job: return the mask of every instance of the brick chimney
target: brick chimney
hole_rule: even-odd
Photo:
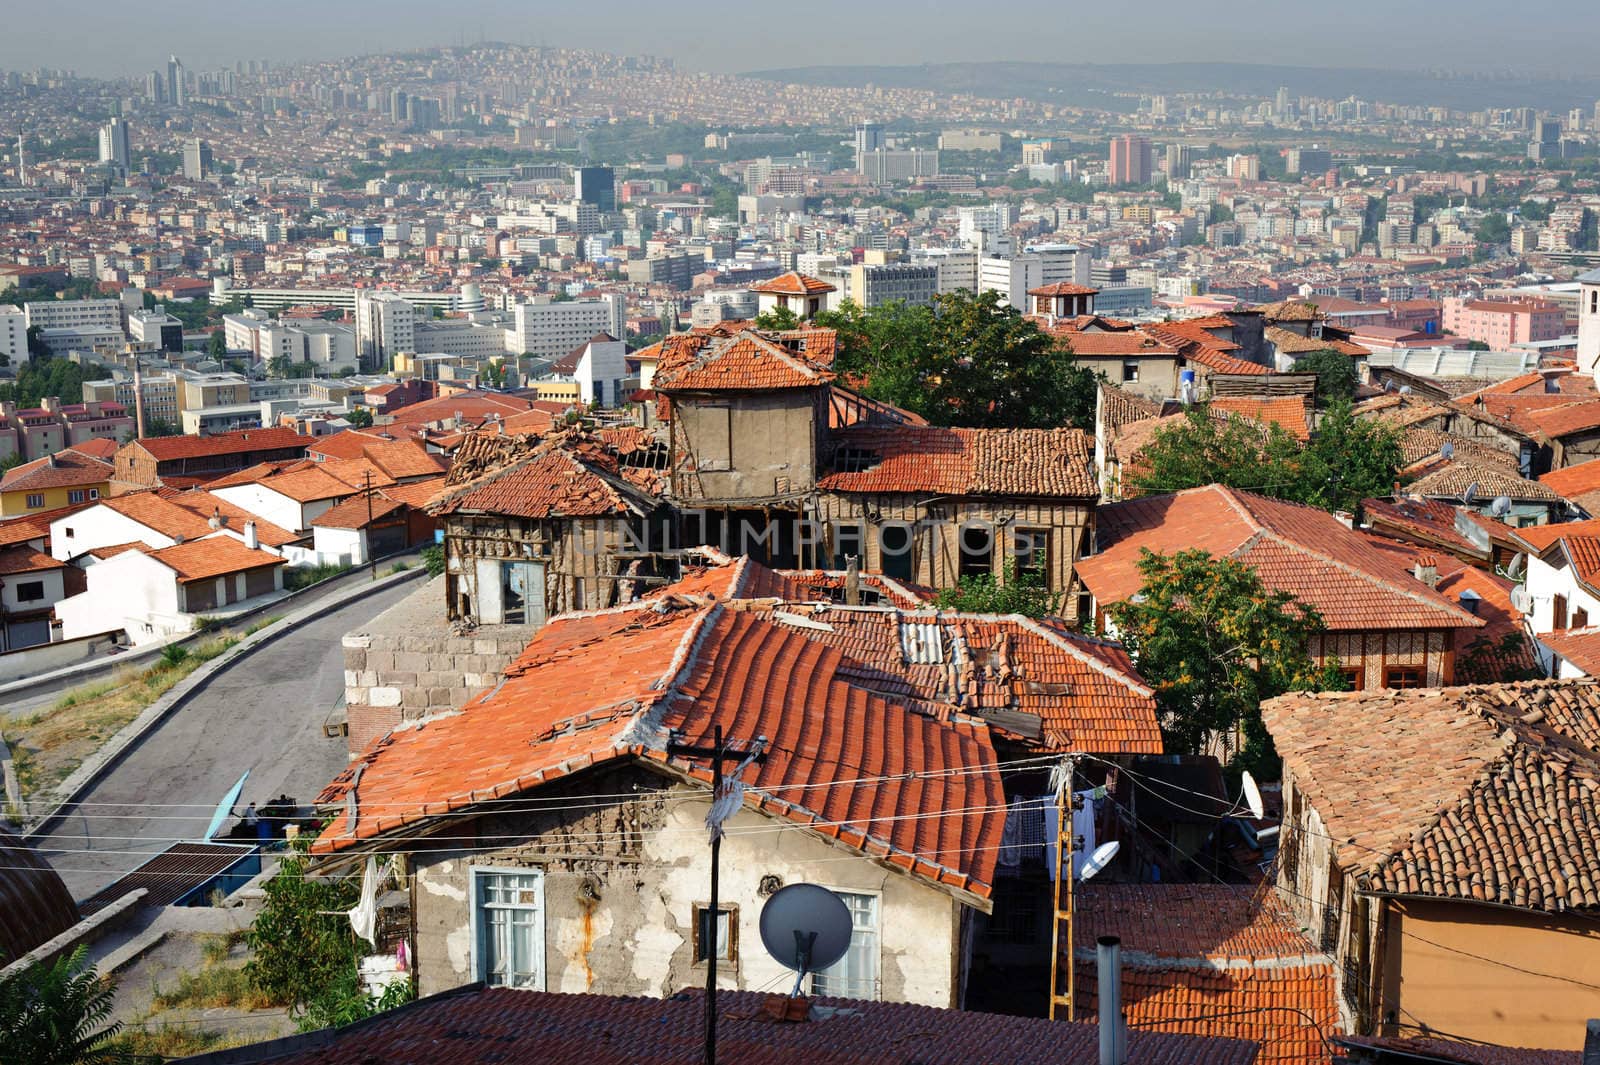
[[[1431,555],[1419,555],[1416,560],[1413,573],[1416,579],[1430,588],[1437,588],[1439,581],[1436,558]]]

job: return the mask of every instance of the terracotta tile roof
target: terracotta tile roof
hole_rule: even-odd
[[[213,531],[205,518],[193,510],[177,504],[155,491],[145,491],[104,498],[98,504],[114,511],[145,527],[170,538],[196,539],[210,535]]]
[[[362,441],[363,446],[380,433],[399,438],[419,435],[429,426],[455,422],[457,414],[461,416],[457,429],[481,424],[494,415],[508,417],[528,411],[530,406],[528,401],[507,396],[468,391],[463,391],[409,405],[396,411],[390,420],[376,431],[368,430],[361,433],[367,440]]]
[[[746,330],[729,337],[711,339],[702,345],[685,347],[679,356],[669,361],[663,357],[651,385],[658,392],[689,391],[762,391],[815,388],[832,381],[835,375],[827,368],[791,351],[783,345],[754,330]]]
[[[67,564],[24,544],[0,548],[0,575],[13,575],[63,568]]]
[[[111,558],[131,550],[148,553],[153,549],[141,541],[133,541],[125,543],[103,546],[91,549],[87,554],[96,559],[103,560]]]
[[[748,290],[755,293],[798,296],[821,295],[836,291],[836,286],[820,279],[794,271],[790,271],[777,277],[751,285]]]
[[[1571,396],[1557,394],[1503,395],[1478,393],[1472,400],[1455,399],[1449,402],[1454,408],[1499,426],[1510,428],[1530,437],[1545,432],[1534,416],[1537,412],[1550,408],[1577,405]]]
[[[1575,465],[1551,471],[1538,477],[1538,481],[1568,500],[1600,490],[1600,461],[1589,460]]]
[[[301,536],[262,518],[229,501],[201,488],[165,495],[167,500],[193,512],[208,522],[219,517],[224,520],[224,527],[241,534],[246,522],[255,522],[260,543],[275,547],[301,540]]]
[[[445,467],[438,456],[428,452],[423,446],[413,440],[380,441],[364,444],[360,455],[397,481],[415,478],[433,477],[445,471]]]
[[[1305,397],[1299,396],[1267,397],[1214,397],[1208,401],[1209,408],[1244,416],[1258,422],[1276,424],[1297,440],[1304,442],[1310,438]]]
[[[111,477],[113,469],[110,463],[71,450],[67,450],[13,467],[0,478],[0,492],[25,491],[41,492],[53,488],[85,486],[107,483]]]
[[[1138,674],[1121,646],[1074,634],[1057,625],[1018,617],[882,608],[801,608],[776,607],[783,617],[798,615],[814,623],[799,630],[805,638],[838,649],[845,657],[838,674],[850,684],[888,696],[944,705],[988,720],[993,727],[1016,734],[1049,749],[1089,751],[1104,754],[1158,754],[1163,752],[1153,693]],[[1018,714],[1037,719],[1037,724],[1024,731],[1015,719]]]
[[[1027,290],[1027,295],[1045,297],[1087,295],[1097,295],[1101,290],[1095,287],[1084,286],[1066,282],[1060,282]]]
[[[1154,418],[1160,415],[1161,405],[1120,388],[1103,379],[1098,384],[1099,404],[1099,420],[1101,429],[1108,433],[1113,433],[1122,426],[1135,422]]]
[[[369,503],[366,493],[359,493],[340,502],[313,520],[312,527],[319,528],[358,530],[379,521],[405,508],[405,504],[387,497],[375,491]]]
[[[1600,536],[1600,519],[1590,519],[1582,521],[1529,526],[1512,529],[1510,534],[1513,541],[1530,553],[1540,554],[1561,539],[1569,537]]]
[[[1600,399],[1592,399],[1530,411],[1526,417],[1545,437],[1553,439],[1585,432],[1600,428]]]
[[[1547,913],[1600,909],[1600,757],[1592,747],[1600,737],[1600,681],[1577,680],[1449,688],[1290,695],[1263,705],[1263,716],[1299,792],[1320,815],[1340,865],[1370,891],[1494,903]]]
[[[427,507],[434,516],[460,512],[480,512],[527,518],[592,517],[645,513],[654,508],[656,499],[633,479],[624,476],[615,451],[579,430],[546,438],[473,436],[462,444],[443,489]]]
[[[1540,642],[1587,676],[1594,677],[1600,676],[1600,627],[1587,627],[1541,633],[1538,638]]]
[[[1368,524],[1380,535],[1402,538],[1447,550],[1452,553],[1487,560],[1490,551],[1481,549],[1455,528],[1459,508],[1451,504],[1434,500],[1402,498],[1396,499],[1380,499],[1374,498],[1361,501],[1361,509]]]
[[[105,461],[110,462],[121,445],[115,439],[101,437],[84,441],[70,446],[67,450]]]
[[[1442,449],[1448,444],[1452,449],[1452,458],[1499,468],[1515,475],[1519,469],[1518,456],[1471,438],[1431,428],[1411,426],[1401,430],[1399,439],[1402,455],[1402,473],[1414,472],[1419,469],[1429,469],[1442,461]]]
[[[1089,466],[1089,438],[1078,429],[986,429],[858,426],[834,434],[833,471],[818,480],[822,490],[851,493],[923,492],[949,495],[1094,498],[1099,491]]]
[[[1469,487],[1476,485],[1473,496],[1480,501],[1506,496],[1515,501],[1528,501],[1552,503],[1562,502],[1562,497],[1555,491],[1538,481],[1528,480],[1499,466],[1493,466],[1458,457],[1412,482],[1407,488],[1407,492],[1433,498],[1461,500]]]
[[[187,542],[147,553],[152,557],[176,572],[181,583],[189,583],[259,568],[283,565],[286,561],[281,557],[259,549],[248,548],[241,542],[225,535]]]
[[[4,546],[36,540],[43,540],[48,548],[51,522],[99,504],[95,501],[39,512],[0,521],[0,546]]]
[[[590,1065],[698,1065],[703,1059],[704,992],[689,989],[667,998],[630,998],[478,987],[426,998],[369,1021],[334,1031],[314,1048],[287,1042],[273,1065],[366,1065],[377,1062],[420,1061],[419,1047],[429,1065],[499,1065],[514,1059]],[[1097,1026],[896,1003],[828,999],[796,1000],[741,991],[719,991],[718,1059],[741,1065],[885,1065],[914,1062],[924,1065],[1096,1065],[1099,1059]],[[1143,1065],[1250,1065],[1257,1049],[1248,1043],[1133,1030],[1128,1033],[1128,1060]],[[273,1050],[273,1043],[250,1047],[252,1062]],[[799,1008],[800,1023],[777,1020],[783,1011]],[[216,1054],[217,1065],[230,1065],[229,1051]]]
[[[419,510],[424,509],[444,489],[447,479],[446,474],[441,474],[436,477],[424,480],[412,481],[399,485],[384,486],[380,491],[383,496]]]
[[[1251,565],[1267,588],[1284,591],[1317,610],[1330,631],[1479,628],[1484,624],[1418,581],[1392,559],[1373,549],[1366,539],[1323,511],[1214,485],[1169,495],[1152,496],[1100,507],[1097,516],[1098,552],[1080,561],[1076,571],[1102,608],[1136,594],[1142,581],[1136,566],[1142,548],[1164,555],[1198,547],[1215,556],[1231,556]]]
[[[1315,303],[1302,300],[1287,299],[1281,301],[1259,305],[1253,309],[1261,314],[1264,319],[1270,322],[1280,321],[1313,322],[1326,317]]]
[[[1573,572],[1580,582],[1593,588],[1600,584],[1600,537],[1592,536],[1566,535],[1561,538],[1559,543]]]
[[[775,817],[788,819],[929,880],[988,898],[1006,810],[987,727],[970,719],[939,721],[915,704],[852,688],[840,675],[842,654],[784,626],[717,606],[682,606],[660,599],[608,612],[558,616],[537,634],[497,687],[458,712],[394,731],[371,750],[324,791],[319,803],[340,802],[353,785],[358,788],[355,822],[345,808],[312,846],[320,854],[338,850],[488,799],[523,793],[588,766],[628,757],[673,764],[705,782],[710,767],[665,754],[668,732],[679,729],[685,743],[699,743],[720,722],[732,735],[769,737],[768,758],[745,771],[746,803]],[[957,817],[909,819],[896,816],[907,809],[965,811]],[[825,781],[895,776],[864,786],[818,787]]]
[[[1447,1062],[1456,1065],[1582,1065],[1582,1052],[1494,1046],[1427,1037],[1396,1038],[1392,1037],[1337,1035],[1332,1038],[1338,1046],[1392,1051],[1395,1055],[1388,1060],[1422,1063]]]
[[[333,458],[360,458],[368,444],[385,440],[375,431],[349,429],[317,438],[308,448],[308,456],[323,456]]]
[[[263,478],[311,461],[307,459],[292,459],[288,460],[261,462],[215,478],[205,482],[208,489],[215,489],[244,484],[252,484]]]
[[[1273,325],[1267,325],[1263,331],[1264,338],[1270,342],[1282,353],[1293,355],[1302,355],[1324,350],[1331,350],[1354,357],[1364,357],[1371,354],[1369,349],[1361,345],[1330,337],[1305,337],[1296,332]]]
[[[1066,340],[1074,354],[1089,357],[1154,357],[1177,358],[1179,353],[1175,344],[1163,341],[1145,330],[1084,332],[1068,331],[1057,334]]]
[[[140,448],[159,461],[260,451],[308,447],[314,439],[287,428],[258,428],[205,436],[174,436],[137,439],[124,446]]]
[[[1098,1006],[1094,943],[1099,936],[1114,935],[1122,939],[1123,1004],[1128,1023],[1141,1029],[1246,1040],[1262,1046],[1259,1062],[1277,1065],[1310,1065],[1330,1062],[1331,1052],[1324,1039],[1341,1028],[1332,959],[1315,949],[1271,887],[1223,885],[1158,885],[1085,883],[1075,900],[1074,915],[1078,974],[1076,1004],[1081,1017],[1093,1017]]]
[[[307,462],[290,468],[268,469],[248,481],[232,480],[232,486],[254,484],[296,502],[305,503],[347,497],[357,489],[316,463]],[[207,486],[213,492],[220,487],[214,482]]]

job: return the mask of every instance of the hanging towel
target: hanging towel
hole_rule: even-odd
[[[356,906],[347,913],[357,937],[375,945],[375,932],[377,903],[377,890],[380,878],[378,873],[376,856],[368,855],[363,871],[361,894]]]

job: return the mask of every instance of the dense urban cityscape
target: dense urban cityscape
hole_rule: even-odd
[[[1596,1065],[1600,1050],[1600,74],[1336,65],[1338,48],[1294,53],[1322,65],[1000,62],[801,66],[820,51],[752,55],[714,71],[674,58],[455,33],[438,46],[224,61],[129,39],[117,71],[0,69],[0,1063],[890,1063]]]

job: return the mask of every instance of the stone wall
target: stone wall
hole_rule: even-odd
[[[353,756],[402,722],[462,706],[467,700],[499,683],[505,667],[524,649],[538,627],[519,625],[484,626],[457,634],[446,617],[445,584],[443,577],[431,580],[366,625],[343,636],[348,745]]]

